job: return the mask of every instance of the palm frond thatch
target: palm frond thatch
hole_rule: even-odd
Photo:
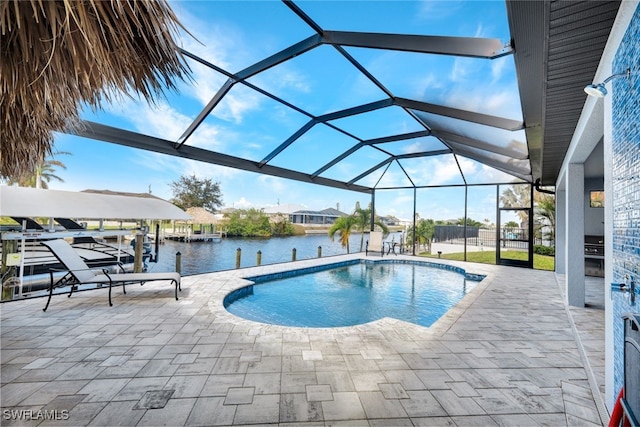
[[[216,224],[218,221],[214,214],[211,213],[202,207],[191,207],[186,209],[187,213],[192,219],[187,222],[194,224]]]
[[[151,102],[166,89],[175,90],[174,78],[185,80],[190,72],[173,38],[181,25],[165,0],[54,0],[3,0],[0,4],[0,124],[2,130],[2,151],[0,155],[0,177],[11,177],[32,169],[51,151],[53,140],[52,132],[77,128],[80,124],[79,111],[83,103],[98,109],[103,101],[111,102],[115,93],[136,92]]]

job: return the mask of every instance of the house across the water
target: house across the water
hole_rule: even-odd
[[[309,210],[299,210],[290,214],[290,221],[294,224],[327,225],[333,224],[340,217],[349,215],[334,208],[328,208],[319,211]]]

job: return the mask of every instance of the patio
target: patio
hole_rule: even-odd
[[[81,292],[70,298],[55,296],[48,311],[43,314],[44,298],[2,304],[1,358],[3,425],[225,425],[305,423],[309,425],[602,425],[609,422],[597,390],[603,388],[604,321],[602,280],[588,280],[587,307],[566,309],[559,284],[565,279],[550,272],[499,266],[441,261],[461,266],[471,273],[487,274],[487,278],[430,329],[390,319],[348,328],[322,329],[290,328],[260,324],[232,316],[221,306],[225,293],[245,283],[240,277],[314,265],[362,256],[350,255],[184,277],[180,301],[174,301],[171,285],[128,286],[126,296],[115,290],[113,308],[107,305],[106,290]]]

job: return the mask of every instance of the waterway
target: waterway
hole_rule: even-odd
[[[347,250],[341,246],[338,235],[332,242],[327,234],[311,234],[302,236],[262,238],[223,238],[220,243],[206,242],[194,242],[188,243],[171,241],[167,240],[159,246],[158,263],[148,263],[148,272],[155,272],[176,271],[176,253],[180,253],[181,275],[191,275],[232,269],[236,268],[237,249],[241,250],[240,268],[257,266],[257,252],[261,251],[261,265],[288,262],[292,260],[292,252],[295,247],[297,260],[317,258],[319,246],[323,257],[347,254]],[[350,236],[349,248],[351,253],[358,252],[360,247],[361,234],[355,233]],[[386,240],[400,241],[401,233],[391,233]],[[363,237],[366,243],[367,234]]]

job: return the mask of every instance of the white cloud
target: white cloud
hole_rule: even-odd
[[[232,207],[236,208],[237,209],[249,209],[253,207],[254,207],[254,205],[244,197],[241,197],[241,198],[237,200],[232,203]]]
[[[257,176],[257,181],[264,191],[268,191],[271,195],[280,194],[286,194],[289,189],[289,185],[288,185],[291,181],[286,180],[283,178],[267,175],[261,174]]]
[[[392,191],[378,192],[376,195],[376,201],[378,213],[385,215],[393,215],[401,219],[410,220],[413,216],[412,207],[413,209],[413,190],[408,191],[406,190],[394,190]],[[384,209],[384,211],[380,213],[380,209]]]
[[[107,111],[131,122],[138,132],[158,137],[176,142],[192,122],[191,118],[178,111],[163,101],[154,106],[144,102],[137,102],[129,98],[118,103],[105,106]],[[192,134],[188,144],[200,147],[223,152],[224,144],[219,136],[221,129],[205,122],[201,124],[196,133]]]
[[[356,182],[356,184],[371,187],[375,186],[380,179],[384,170],[384,166],[374,171],[368,175]],[[393,185],[393,177],[387,172],[385,175],[385,186],[389,186]],[[355,177],[356,175],[352,173],[352,176]]]
[[[498,58],[491,61],[491,70],[492,78],[494,83],[500,79],[503,75],[507,67],[509,59],[505,55],[505,57]]]
[[[483,27],[482,23],[478,23],[478,25],[475,32],[474,37],[481,38],[485,37],[486,32],[484,26]]]
[[[204,65],[199,63],[192,62],[190,65],[192,72],[192,77],[193,81],[183,83],[179,88],[181,92],[199,101],[199,104],[203,107],[207,105],[222,86],[227,79],[223,76],[213,71]]]
[[[483,113],[497,116],[521,120],[521,108],[519,104],[519,96],[517,92],[505,87],[498,90],[492,86],[485,86],[479,85],[471,90],[467,87],[453,87],[451,91],[447,94],[447,105],[453,105],[462,110],[483,112]]]
[[[305,94],[311,92],[311,84],[305,76],[303,72],[292,68],[288,64],[284,63],[277,66],[274,70],[277,75],[273,76],[267,81],[262,82],[264,88],[268,90],[272,87],[279,90],[284,88],[291,89],[297,93]]]
[[[211,179],[215,181],[229,181],[241,174],[240,170],[184,158],[162,154],[144,150],[136,150],[134,155],[129,159],[135,167],[136,165],[147,171],[163,176],[163,182],[156,182],[153,186],[161,197],[170,197],[168,187],[171,182],[178,179],[182,175],[194,175],[202,179]],[[154,135],[172,141],[177,141],[192,120],[163,102],[154,107],[145,102],[139,102],[129,99],[125,99],[117,104],[110,105],[105,109],[113,114],[128,120],[134,125],[136,131],[146,134]],[[221,135],[221,129],[205,122],[198,129],[187,142],[191,145],[216,151],[224,151],[224,144]]]
[[[198,41],[185,34],[182,39],[184,49],[195,54],[205,60],[230,72],[237,72],[243,63],[247,63],[253,52],[252,44],[247,42],[242,29],[229,23],[218,23],[204,22],[179,7],[177,13],[180,20],[193,34],[197,34]],[[199,101],[202,107],[206,106],[229,78],[200,63],[190,60],[189,64],[193,73],[193,84],[187,84],[181,85],[180,89],[189,96]],[[240,84],[233,87],[211,113],[220,119],[237,123],[242,122],[244,113],[260,107],[260,97],[254,92]]]
[[[462,6],[464,2],[457,0],[450,0],[445,2],[429,0],[424,0],[419,3],[419,6],[416,15],[419,19],[429,22],[433,22],[435,20],[440,20],[448,18],[454,15]]]
[[[429,91],[438,91],[444,87],[445,83],[442,78],[438,77],[436,73],[431,72],[421,76],[414,81],[414,87],[411,93],[422,94],[425,99],[430,99]]]
[[[240,28],[228,22],[224,23],[220,22],[204,21],[190,13],[185,8],[177,7],[174,10],[178,18],[189,31],[192,35],[182,32],[181,37],[179,41],[184,49],[197,55],[209,62],[213,63],[226,69],[233,67],[234,62],[236,62],[245,55],[246,48],[242,31]],[[180,1],[175,4],[180,6]]]
[[[485,182],[504,182],[510,180],[511,176],[503,172],[483,164],[479,173]],[[516,179],[514,176],[512,179]]]
[[[245,114],[253,110],[259,109],[261,104],[261,98],[258,93],[245,87],[240,85],[235,85],[229,93],[227,93],[219,104],[212,112],[213,115],[225,121],[231,121],[239,125],[243,121]]]
[[[415,139],[412,143],[408,144],[402,148],[401,153],[405,154],[410,153],[420,152],[432,150],[437,147],[437,149],[445,149],[446,147],[445,145],[439,142],[434,144],[434,141],[425,140],[421,139]]]
[[[441,156],[420,159],[416,159],[409,163],[403,164],[405,168],[416,184],[421,185],[439,185],[450,184],[454,181],[460,181],[460,172],[456,163],[452,155],[445,155]]]
[[[456,57],[453,64],[449,77],[452,82],[466,82],[471,74],[477,71],[478,65],[477,59],[473,58]]]
[[[487,111],[494,112],[493,114],[503,117],[508,117],[521,120],[522,118],[520,110],[522,110],[518,102],[520,97],[508,90],[503,90],[485,98],[485,104]]]
[[[457,156],[458,162],[465,176],[468,180],[473,176],[478,173],[478,167],[479,163],[462,156]]]
[[[116,114],[129,121],[135,126],[136,130],[142,133],[159,136],[170,141],[174,141],[179,138],[190,123],[190,119],[183,115],[163,102],[159,103],[155,107],[144,102],[136,103],[130,102],[111,107],[108,109],[111,113]]]

